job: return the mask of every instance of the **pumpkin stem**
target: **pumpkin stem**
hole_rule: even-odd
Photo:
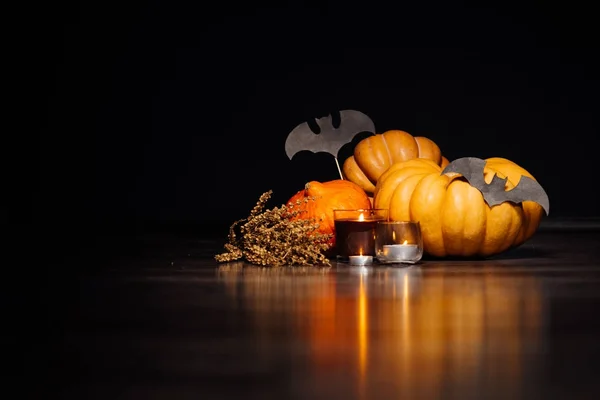
[[[310,181],[305,184],[305,191],[306,195],[310,197],[319,195],[320,191],[321,191],[322,185],[320,182],[316,181]]]

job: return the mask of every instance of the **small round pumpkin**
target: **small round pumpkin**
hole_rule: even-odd
[[[486,203],[480,190],[470,185],[460,174],[452,173],[442,174],[442,167],[429,159],[414,159],[405,162],[394,164],[380,178],[376,187],[373,204],[374,208],[389,208],[389,220],[411,220],[420,222],[423,238],[425,253],[436,257],[455,256],[467,257],[474,256],[488,257],[520,245],[530,238],[537,230],[544,211],[541,205],[531,201],[519,203],[505,202],[491,207]],[[507,178],[504,189],[511,191],[523,176],[535,179],[530,173],[510,160],[499,158],[486,159],[484,170],[484,181],[489,184],[495,175],[502,179]]]
[[[345,180],[334,180],[325,182],[312,181],[305,184],[305,188],[292,196],[286,204],[289,206],[293,206],[293,210],[300,210],[304,211],[294,218],[298,219],[314,219],[319,225],[318,232],[324,234],[335,234],[334,217],[333,209],[371,209],[371,201],[363,189],[351,181]],[[330,246],[335,246],[335,236],[329,242]],[[295,205],[297,201],[301,201],[299,205]]]
[[[405,131],[397,130],[390,130],[380,134],[366,137],[357,144],[354,150],[354,154],[345,160],[343,166],[343,173],[345,178],[357,184],[369,194],[374,194],[375,186],[382,173],[395,163],[401,162],[416,158],[422,158],[429,159],[444,168],[449,162],[441,153],[440,147],[433,141],[425,137],[415,137]]]

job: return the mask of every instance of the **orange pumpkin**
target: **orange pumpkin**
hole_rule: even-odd
[[[345,160],[343,166],[343,173],[345,178],[357,184],[369,194],[374,194],[375,186],[382,173],[395,163],[417,158],[429,159],[444,168],[449,162],[441,153],[440,149],[436,143],[425,137],[415,137],[408,133],[400,130],[390,130],[383,133],[368,137],[360,141],[354,149],[354,154]]]
[[[294,218],[298,219],[315,219],[319,225],[318,232],[324,234],[335,234],[333,209],[371,209],[371,202],[365,191],[353,182],[346,180],[333,180],[321,183],[322,182],[313,181],[306,183],[305,189],[298,192],[290,198],[286,204],[289,206],[293,206],[293,210],[302,210],[303,212]],[[333,246],[335,243],[335,236],[328,242]],[[297,201],[301,201],[299,205],[295,205]]]
[[[439,257],[450,256],[490,256],[520,245],[530,238],[537,230],[544,211],[541,205],[531,201],[526,201],[518,204],[506,202],[491,207],[487,205],[481,192],[469,184],[460,174],[452,173],[442,174],[442,167],[433,161],[426,159],[415,159],[395,164],[379,178],[374,196],[374,208],[388,208],[390,220],[411,220],[420,222],[424,244],[424,251],[428,254]],[[507,178],[504,189],[509,190],[515,187],[522,175],[534,179],[530,173],[513,162],[502,158],[491,158],[486,160],[484,171],[484,181],[489,184],[495,174],[500,178]]]

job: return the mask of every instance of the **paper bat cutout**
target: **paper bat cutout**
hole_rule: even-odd
[[[375,134],[375,127],[373,122],[368,116],[361,112],[353,110],[344,110],[340,112],[340,124],[338,128],[334,128],[331,115],[321,118],[315,120],[320,129],[320,134],[315,134],[311,129],[307,122],[302,123],[292,130],[286,139],[285,148],[286,153],[290,160],[297,153],[304,150],[308,150],[315,153],[320,152],[327,152],[333,155],[337,160],[337,154],[341,147],[352,140],[357,133],[366,132],[370,132]]]
[[[511,190],[505,191],[505,185],[507,180],[494,175],[491,182],[487,184],[484,179],[484,169],[486,161],[478,158],[468,157],[464,157],[456,160],[447,165],[442,174],[452,172],[461,174],[470,184],[481,192],[485,201],[490,207],[507,201],[515,203],[519,203],[525,201],[532,201],[537,203],[543,208],[547,216],[549,213],[549,199],[546,193],[540,184],[533,179],[522,175],[517,185]]]

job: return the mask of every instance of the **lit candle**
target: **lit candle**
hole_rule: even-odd
[[[351,262],[356,263],[353,265],[364,265],[364,263],[370,263],[368,259],[359,258],[365,256],[375,256],[375,230],[377,222],[376,217],[371,216],[366,212],[359,212],[357,211],[355,215],[339,218],[335,220],[335,230],[336,250],[339,256],[350,261],[350,256],[356,256]]]
[[[350,265],[360,266],[369,265],[373,263],[373,256],[367,255],[363,255],[362,252],[362,248],[359,255],[355,255],[349,256],[349,261]]]
[[[383,248],[383,255],[386,261],[391,262],[399,262],[414,261],[418,256],[418,246],[415,244],[408,244],[406,240],[402,244],[384,245]]]
[[[335,250],[337,258],[354,266],[363,266],[372,264],[376,255],[375,248],[376,229],[378,222],[387,220],[387,209],[334,209],[335,245]]]

